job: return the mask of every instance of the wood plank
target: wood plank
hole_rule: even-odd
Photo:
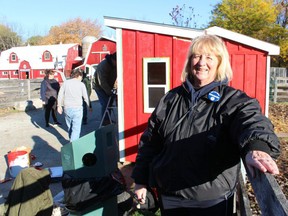
[[[275,178],[271,174],[267,173],[263,173],[259,171],[256,170],[256,176],[257,177],[253,178],[252,177],[246,167],[246,169],[248,178],[251,183],[258,203],[261,210],[262,216],[288,216],[288,202],[285,196]]]

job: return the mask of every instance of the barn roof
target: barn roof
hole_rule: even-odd
[[[116,42],[116,39],[113,37],[102,36],[98,39],[97,40],[97,41],[105,39],[103,40],[109,40],[113,42]]]
[[[1,52],[0,59],[1,64],[0,65],[0,70],[17,70],[19,67],[20,62],[24,61],[25,60],[29,62],[32,68],[37,69],[50,68],[54,68],[54,64],[56,60],[56,56],[60,62],[61,60],[67,56],[68,49],[78,44],[74,43],[76,44],[64,44],[50,45],[30,46],[14,47],[10,49]],[[42,62],[42,56],[45,51],[49,51],[51,54],[53,58],[53,62]],[[19,62],[14,64],[9,63],[9,57],[11,53],[16,53],[19,59]]]
[[[251,37],[218,27],[212,27],[202,30],[176,26],[174,25],[163,24],[152,22],[143,21],[128,19],[104,16],[104,24],[109,27],[116,29],[118,28],[123,29],[128,29],[132,30],[149,32],[174,36],[188,38],[192,39],[200,35],[207,34],[213,34],[218,36],[224,38],[264,51],[268,53],[268,55],[279,55],[280,51],[280,47],[276,45],[256,39]]]

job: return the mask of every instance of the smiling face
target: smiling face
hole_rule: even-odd
[[[199,88],[204,86],[214,81],[216,77],[219,63],[219,60],[216,55],[212,53],[208,53],[202,50],[199,50],[199,52],[197,52],[191,56],[191,70],[193,79],[192,80],[194,87]]]
[[[185,65],[181,75],[181,80],[183,83],[187,79],[193,84],[194,88],[200,88],[214,81],[220,82],[227,83],[231,80],[233,76],[233,72],[230,64],[228,51],[223,41],[218,37],[214,35],[202,35],[193,39],[188,51],[188,53]]]

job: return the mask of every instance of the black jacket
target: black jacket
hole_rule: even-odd
[[[110,55],[107,55],[104,60],[100,62],[94,74],[93,84],[93,88],[96,90],[104,90],[107,95],[110,96],[112,93],[111,89],[112,90],[114,86],[115,82],[117,78],[117,70],[116,65],[113,65]]]
[[[279,155],[279,141],[273,130],[273,124],[261,113],[261,109],[257,100],[249,97],[241,91],[220,83],[213,84],[195,98],[196,92],[189,90],[189,80],[182,85],[173,89],[162,98],[149,119],[147,128],[141,137],[135,167],[132,176],[137,184],[155,184],[163,194],[174,195],[189,199],[202,200],[218,199],[230,193],[236,188],[240,166],[240,157],[245,155],[249,150],[263,150],[275,158]],[[209,98],[210,91],[217,91],[220,95],[219,101]]]
[[[59,83],[56,79],[52,79],[44,78],[42,82],[41,83],[40,92],[40,96],[42,101],[45,101],[46,105],[48,103],[49,99],[56,100],[57,98],[58,93],[60,88],[60,84]]]

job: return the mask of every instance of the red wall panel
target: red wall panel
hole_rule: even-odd
[[[124,98],[124,126],[125,148],[126,160],[130,161],[134,161],[136,156],[138,143],[143,132],[146,127],[148,118],[152,114],[148,113],[144,113],[143,76],[143,58],[150,57],[170,57],[170,88],[174,88],[171,85],[174,80],[175,74],[173,61],[175,60],[173,56],[174,50],[173,37],[164,35],[159,35],[151,33],[137,32],[123,30],[122,32],[123,62]],[[182,61],[178,61],[182,68],[177,68],[178,84],[180,84],[180,75],[182,70],[183,58]],[[186,43],[184,51],[180,52],[186,56],[187,49],[187,45]],[[128,96],[129,94],[129,100],[127,100]]]
[[[230,85],[237,89],[240,89],[246,92],[249,96],[257,98],[262,108],[263,113],[265,109],[264,109],[266,101],[266,78],[267,70],[266,72],[267,62],[266,64],[267,58],[267,53],[259,50],[254,49],[245,45],[230,41],[226,40],[225,43],[231,58],[231,64],[233,71],[233,79]]]
[[[266,60],[267,62],[267,56],[262,54],[258,54],[257,57],[257,63],[256,70],[257,68],[256,75],[256,89],[255,96],[259,101],[260,104],[262,108],[262,112],[264,113],[265,112],[266,100],[266,96],[267,90],[266,85],[267,75],[266,68],[267,70],[267,65]]]
[[[150,115],[151,114],[144,113],[143,85],[143,58],[148,57],[154,57],[155,55],[155,34],[150,33],[138,32],[136,33],[137,37],[136,42],[137,70],[137,79],[136,83],[137,87],[137,96],[136,94],[137,100],[137,125],[145,125]],[[139,141],[143,131],[138,131],[137,138],[137,144]]]
[[[256,55],[245,55],[245,59],[244,62],[245,66],[244,79],[244,90],[249,96],[254,97],[255,97],[256,93],[255,94],[256,88],[256,67],[257,61],[256,63],[257,58]]]
[[[231,55],[231,65],[233,72],[233,78],[231,82],[231,86],[235,87],[234,88],[243,90],[244,88],[244,64],[243,64],[245,57],[242,53],[241,55],[233,54],[235,55]]]
[[[124,129],[125,149],[126,161],[134,161],[136,156],[138,140],[137,139],[137,131],[135,131],[137,124],[137,96],[136,98],[137,90],[136,86],[137,78],[136,43],[136,31],[122,30],[122,42],[123,74],[123,86],[124,90],[123,94],[124,100],[123,104],[124,108],[124,124]]]
[[[173,43],[173,63],[172,68],[173,74],[171,78],[172,85],[172,89],[173,88],[181,84],[181,74],[184,68],[185,62],[186,64],[186,59],[188,52],[189,47],[191,43],[191,40],[186,39],[174,38]]]

